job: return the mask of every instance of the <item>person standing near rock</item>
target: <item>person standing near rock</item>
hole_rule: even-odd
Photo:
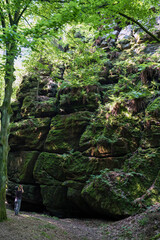
[[[22,193],[24,193],[23,186],[21,185],[19,185],[16,191],[15,202],[15,215],[18,215],[21,207]]]

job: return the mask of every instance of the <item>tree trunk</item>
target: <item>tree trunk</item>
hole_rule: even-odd
[[[7,49],[6,53],[5,74],[4,81],[5,79],[5,94],[3,102],[1,109],[1,121],[0,142],[0,221],[6,220],[7,218],[5,203],[6,197],[7,174],[7,163],[9,148],[8,140],[9,136],[9,128],[11,112],[11,102],[12,88],[12,84],[14,80],[14,61],[16,54],[16,48],[15,43],[10,44],[12,45],[6,45],[6,49]]]

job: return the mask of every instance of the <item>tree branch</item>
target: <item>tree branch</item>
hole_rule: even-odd
[[[20,14],[20,10],[19,10],[15,12],[14,22],[17,26],[22,16],[28,7],[29,5],[32,1],[33,0],[29,0],[29,1],[26,5],[22,10]]]
[[[134,204],[138,204],[142,206],[143,204],[144,199],[151,196],[151,194],[152,194],[156,184],[157,180],[157,178],[159,174],[158,174],[152,185],[151,185],[149,189],[147,189],[145,193],[140,197],[135,199],[133,202]]]
[[[1,23],[3,30],[3,34],[5,34],[5,31],[4,30],[6,26],[5,19],[2,8],[0,6],[0,15]]]
[[[15,25],[16,23],[20,13],[20,7],[19,9],[15,11],[14,16],[14,20],[13,21]]]
[[[118,13],[118,14],[133,22],[135,23],[149,35],[158,42],[160,42],[160,39],[159,39],[153,34],[146,29],[143,25],[133,18],[126,15],[126,14],[119,12]]]
[[[22,16],[22,17],[26,22],[29,26],[31,28],[33,27],[31,25],[26,18]]]
[[[160,42],[160,39],[158,38],[144,27],[144,26],[132,17],[129,16],[121,12],[112,10],[114,12],[127,19],[135,23],[136,24],[142,29],[155,40],[158,42]],[[97,7],[97,8],[101,8],[108,7],[108,4],[104,4],[102,5]]]
[[[13,25],[13,21],[10,10],[10,6],[8,5],[10,5],[9,0],[6,0],[6,5],[8,6],[7,10],[9,18],[10,23],[11,27]]]

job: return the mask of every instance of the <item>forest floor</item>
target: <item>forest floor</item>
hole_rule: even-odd
[[[22,212],[17,216],[14,215],[14,211],[11,209],[7,209],[8,220],[0,223],[0,239],[7,240],[153,240],[160,239],[160,205],[158,204],[147,210],[144,213],[129,217],[125,219],[114,222],[110,222],[106,220],[98,219],[86,219],[68,218],[62,219],[41,214],[28,212]]]

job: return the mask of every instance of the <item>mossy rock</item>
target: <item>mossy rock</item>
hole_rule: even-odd
[[[99,165],[99,161],[95,158],[90,158],[82,155],[82,153],[78,152],[73,152],[75,153],[65,154],[64,153],[64,157],[63,168],[65,172],[67,181],[68,180],[72,180],[77,181],[81,183],[85,183],[88,179],[90,176],[90,175],[98,173],[100,170]]]
[[[78,184],[77,185],[76,190],[79,185],[82,188],[83,185],[90,176],[90,175],[99,173],[102,168],[103,170],[103,167],[99,162],[97,159],[84,156],[79,152],[74,152],[74,153],[59,155],[61,154],[42,152],[39,156],[36,162],[34,170],[34,179],[35,177],[37,183],[49,185],[53,185],[55,179],[59,181],[63,181],[65,183],[64,186],[75,188],[75,183],[73,187],[73,182]],[[70,185],[66,185],[69,184],[70,182]]]
[[[50,70],[46,72],[46,70],[45,70],[38,73],[34,74],[33,73],[26,76],[24,76],[17,94],[17,99],[21,104],[25,98],[30,96],[31,97],[34,99],[41,95],[49,97],[55,97],[57,90],[57,84],[53,82],[53,80],[50,76]]]
[[[134,203],[134,199],[140,196],[144,193],[146,189],[144,186],[143,177],[135,173],[126,173],[122,171],[113,171],[109,172],[104,170],[102,174],[96,176],[83,188],[82,192],[82,196],[91,208],[98,213],[102,215],[114,217],[119,217],[131,215],[139,209],[138,205]]]
[[[98,108],[99,104],[99,101],[101,101],[101,97],[99,87],[94,85],[93,85],[88,86],[79,88],[73,87],[75,88],[67,88],[60,91],[59,96],[59,103],[60,107],[64,112],[69,113],[81,111],[94,111]]]
[[[31,119],[27,119],[17,122],[13,123],[11,126],[11,132],[9,140],[9,142],[11,149],[17,150],[21,149],[26,150],[38,150],[42,149],[46,137],[49,129],[50,123],[50,118],[29,118]]]
[[[84,184],[77,181],[71,180],[67,180],[65,181],[64,181],[62,185],[67,187],[70,188],[75,189],[81,191],[84,186]]]
[[[67,188],[63,186],[61,186],[61,183],[57,181],[56,182],[53,186],[41,185],[40,184],[41,189],[41,193],[43,201],[43,203],[47,210],[52,214],[56,215],[60,215],[66,211],[67,209],[68,204],[67,197]]]
[[[78,208],[89,214],[87,205],[88,206],[84,200],[81,195],[81,191],[91,174],[97,174],[99,171],[99,164],[97,159],[91,159],[82,155],[80,152],[74,152],[74,153],[59,155],[61,154],[43,152],[39,156],[36,162],[34,170],[34,177],[37,183],[44,186],[41,192],[43,198],[43,202],[45,206],[51,213],[55,213],[55,211],[59,211],[63,206],[63,201],[60,205],[61,198],[67,199],[69,204],[66,209],[71,207],[72,211],[73,210],[71,206],[74,205],[74,211],[78,211]],[[59,200],[55,200],[55,203],[53,203],[54,199],[58,193]]]
[[[21,103],[17,101],[13,102],[11,105],[12,111],[11,122],[18,121],[20,121],[22,119],[21,110]]]
[[[61,153],[68,152],[74,149],[78,148],[80,136],[81,136],[90,120],[91,113],[87,112],[77,112],[79,113],[75,113],[67,115],[58,115],[53,118],[52,118],[50,131],[45,142],[45,150],[51,152]]]
[[[41,206],[42,208],[42,199],[40,186],[36,185],[30,185],[28,184],[24,185],[23,183],[24,190],[23,197],[23,201],[34,204],[36,205],[36,204]]]
[[[35,178],[37,183],[42,184],[51,185],[55,184],[55,179],[60,181],[64,181],[65,179],[65,175],[63,167],[63,163],[64,159],[63,160],[63,155],[56,154],[52,153],[42,152],[39,156],[34,169],[34,178]]]
[[[75,209],[79,210],[79,214],[90,214],[91,216],[91,209],[90,209],[88,204],[86,202],[82,197],[81,195],[81,191],[74,188],[69,187],[67,193],[67,198],[69,202],[73,209],[74,206],[75,208]]]
[[[55,98],[43,98],[41,97],[42,100],[32,99],[34,98],[30,96],[26,96],[23,101],[23,103],[21,109],[21,113],[23,117],[35,116],[36,117],[51,117],[55,116],[58,112],[57,103],[56,105],[57,99]]]
[[[37,151],[23,151],[21,152],[15,152],[9,153],[8,162],[8,175],[10,180],[12,181],[26,183],[28,184],[35,183],[35,181],[33,177],[33,172],[34,166],[36,162],[39,152]]]
[[[126,170],[124,171],[130,172],[135,171],[135,172],[143,174],[147,180],[151,185],[157,175],[160,167],[160,148],[151,148],[145,149],[139,148],[130,158],[126,160],[123,167]]]
[[[56,115],[58,113],[57,100],[56,98],[51,98],[45,101],[40,101],[36,104],[36,108],[34,116],[35,115],[37,117],[52,117]]]
[[[127,118],[122,116],[124,115],[115,117],[110,116],[108,120],[108,121],[102,117],[100,120],[98,116],[96,116],[91,120],[91,124],[88,126],[83,134],[80,139],[80,148],[88,155],[98,157],[116,157],[125,156],[125,155],[135,151],[139,145],[141,133],[140,128],[140,126],[136,120],[137,119],[126,119]]]
[[[23,118],[25,116],[29,116],[31,111],[32,113],[33,111],[32,109],[36,110],[34,109],[36,109],[35,105],[36,107],[36,99],[31,96],[26,96],[23,101],[23,102],[21,109]]]
[[[87,185],[86,184],[82,191],[82,196],[92,209],[103,215],[106,215],[116,217],[120,217],[134,214],[138,211],[142,211],[143,206],[148,207],[160,201],[160,170],[160,148],[144,149],[139,148],[132,157],[125,161],[123,168],[124,169],[111,171],[109,169],[103,170],[101,174],[93,176],[92,177]]]
[[[36,77],[34,76],[24,76],[19,89],[16,96],[18,101],[21,103],[22,103],[23,99],[27,96],[32,96],[34,100],[37,92],[38,81]]]

